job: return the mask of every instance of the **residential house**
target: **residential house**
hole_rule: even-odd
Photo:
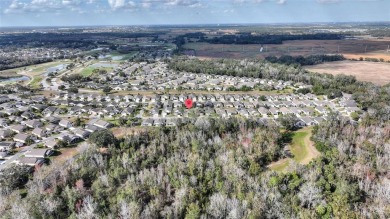
[[[53,149],[58,147],[58,141],[56,139],[52,138],[49,139],[44,142],[44,145],[49,148]]]
[[[35,128],[32,132],[32,134],[40,138],[46,137],[46,131],[44,129],[40,128],[36,127],[38,128]]]
[[[45,160],[41,158],[29,157],[21,157],[19,158],[14,162],[20,165],[35,166],[41,166],[44,162]]]
[[[9,127],[9,129],[17,133],[21,133],[22,132],[27,128],[23,125],[13,125]]]
[[[62,119],[59,123],[59,125],[65,128],[69,128],[73,126],[71,122],[65,119]]]
[[[38,158],[45,158],[53,154],[53,151],[50,149],[30,149],[32,150],[28,151],[25,153],[25,157]]]
[[[153,124],[154,120],[150,118],[143,120],[142,124],[140,125],[143,126],[153,126]]]
[[[13,140],[17,142],[19,142],[23,144],[26,144],[29,139],[31,139],[31,136],[28,135],[23,133],[18,133],[18,134],[14,136]]]
[[[5,141],[0,141],[0,151],[8,151],[12,149],[15,145],[15,142]]]
[[[43,124],[38,120],[28,120],[30,121],[26,121],[25,124],[26,126],[30,128],[34,128],[41,127]]]
[[[84,129],[80,128],[77,128],[73,130],[73,133],[77,136],[83,139],[85,139],[89,137],[90,133],[91,132],[89,132]]]
[[[12,136],[13,132],[12,131],[8,129],[3,129],[5,130],[0,130],[0,136],[2,139],[7,138],[11,136]]]

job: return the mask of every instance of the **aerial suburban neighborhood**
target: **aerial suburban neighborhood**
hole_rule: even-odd
[[[292,218],[389,218],[390,214],[390,77],[389,22],[367,23],[256,24],[96,26],[1,27],[0,19],[0,218],[13,219],[57,218],[98,219],[109,218],[130,219],[179,218],[191,219]],[[181,8],[176,14],[186,14],[207,18],[198,12],[229,1],[158,1],[130,0],[90,1],[19,0],[15,1],[0,1],[0,18],[6,17],[16,11],[35,14],[31,22],[54,11],[49,20],[55,20],[68,10],[73,16],[64,17],[64,22],[76,20],[87,13],[92,20],[104,20],[111,15],[138,14],[145,10],[150,11],[142,19],[151,19],[155,16],[175,17],[176,13],[154,13],[157,5],[168,12],[172,8]],[[292,1],[230,1],[235,10],[226,10],[221,18],[240,13],[243,5],[287,8],[296,5],[293,11],[306,5],[322,5],[329,8],[344,4],[378,4],[385,1],[305,1],[303,5]],[[95,17],[76,7],[85,6],[92,7],[98,5],[94,13],[109,13],[105,16]],[[242,18],[249,17],[252,8],[246,8]],[[103,10],[103,5],[110,5],[110,10]]]
[[[44,164],[44,159],[52,155],[52,150],[67,144],[76,144],[86,140],[90,134],[98,130],[111,128],[120,125],[121,118],[133,118],[126,123],[132,126],[175,126],[192,121],[201,116],[226,118],[237,116],[254,119],[264,124],[273,123],[280,126],[278,118],[288,115],[293,115],[297,118],[295,126],[300,127],[316,125],[327,119],[328,113],[337,112],[348,118],[360,109],[350,95],[344,94],[338,98],[328,99],[326,95],[318,96],[310,93],[306,94],[282,91],[288,90],[292,91],[312,87],[301,83],[295,83],[291,81],[277,81],[257,78],[225,76],[170,71],[164,62],[157,62],[150,64],[146,62],[113,63],[105,61],[98,61],[90,66],[97,67],[111,67],[104,75],[98,75],[98,80],[89,82],[67,81],[62,81],[60,76],[73,76],[65,64],[48,68],[45,73],[50,80],[42,80],[42,88],[46,91],[53,91],[54,87],[64,86],[65,88],[78,87],[79,93],[63,92],[50,93],[50,95],[34,95],[24,98],[25,94],[3,94],[0,98],[1,127],[0,132],[2,140],[1,154],[2,164],[0,168],[4,167],[11,163],[34,166]],[[269,91],[269,94],[237,92],[229,92],[230,87],[240,88],[244,87]],[[114,94],[106,94],[97,91],[108,85],[115,91],[119,92]],[[195,103],[191,109],[187,109],[183,104],[186,99],[190,99]]]

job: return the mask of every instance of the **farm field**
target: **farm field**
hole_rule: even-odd
[[[358,80],[372,82],[379,85],[383,85],[389,83],[390,83],[390,63],[383,63],[360,61],[339,61],[337,62],[332,62],[311,66],[306,66],[305,69],[313,72],[324,73],[328,73],[333,75],[342,74],[351,75],[355,76]]]
[[[323,54],[336,53],[345,54],[347,58],[382,58],[387,61],[390,60],[390,54],[387,50],[390,41],[382,40],[297,40],[295,41],[284,41],[283,44],[267,44],[263,45],[263,51],[260,52],[262,45],[256,44],[239,45],[233,44],[220,44],[198,43],[189,43],[184,45],[184,48],[190,50],[186,53],[191,53],[196,56],[202,58],[263,58],[269,56],[274,56],[289,55],[296,56],[301,55],[305,56],[317,54]]]

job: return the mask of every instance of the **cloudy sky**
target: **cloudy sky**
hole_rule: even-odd
[[[306,22],[339,22],[362,21],[390,21],[390,0],[0,0],[0,26],[53,26],[98,25],[132,25],[155,24],[214,24],[237,23],[283,23]]]

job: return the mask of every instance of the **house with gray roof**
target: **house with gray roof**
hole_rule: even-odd
[[[53,155],[53,151],[50,149],[32,149],[28,151],[24,154],[28,159],[28,157],[37,158],[44,158],[49,157],[52,153]]]

